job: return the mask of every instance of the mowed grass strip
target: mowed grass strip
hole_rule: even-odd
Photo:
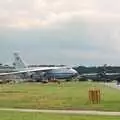
[[[72,115],[68,114],[70,115],[66,114],[57,114],[41,113],[32,113],[16,112],[4,111],[0,111],[0,119],[3,120],[62,120],[60,119],[65,120],[119,120],[120,118],[120,116],[95,116],[91,115],[93,116],[87,115],[76,115],[70,114]]]
[[[103,110],[116,111],[120,111],[120,91],[116,89],[110,88],[106,86],[102,85],[98,83],[90,82],[64,82],[59,85],[55,83],[42,84],[32,83],[24,83],[20,84],[10,85],[4,84],[6,85],[0,85],[0,107],[13,108],[25,108],[44,109],[68,109],[91,110]],[[102,99],[100,104],[90,104],[88,97],[88,90],[93,88],[95,87],[101,90],[101,99]]]

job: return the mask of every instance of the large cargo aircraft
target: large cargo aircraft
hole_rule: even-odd
[[[39,81],[41,81],[43,79],[50,79],[48,80],[55,79],[62,79],[66,78],[64,79],[75,77],[78,75],[78,72],[72,68],[66,66],[62,67],[42,67],[28,68],[24,63],[18,53],[14,53],[14,56],[15,60],[13,64],[15,68],[15,71],[14,72],[4,73],[0,73],[0,76],[16,75],[19,76],[24,79],[29,78]]]

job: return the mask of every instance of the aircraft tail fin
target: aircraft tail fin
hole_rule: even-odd
[[[19,55],[19,53],[14,53],[14,59],[15,59],[13,64],[16,69],[22,69],[26,68],[25,64],[24,63]]]

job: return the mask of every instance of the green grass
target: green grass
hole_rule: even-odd
[[[91,116],[85,115],[87,116],[83,115],[76,115],[60,114],[56,114],[40,113],[28,113],[18,112],[14,112],[0,111],[0,120],[119,120],[120,118],[119,116]]]
[[[24,83],[20,84],[10,85],[4,84],[6,85],[0,85],[0,107],[13,108],[27,108],[46,109],[77,109],[84,110],[82,109],[93,110],[105,110],[116,111],[120,111],[120,91],[116,89],[108,88],[107,86],[101,85],[97,83],[89,82],[64,82],[59,85],[55,83],[44,84],[28,83],[29,84]],[[90,104],[89,100],[88,99],[88,91],[89,89],[95,87],[100,88],[101,92],[101,97],[102,99],[100,104]]]

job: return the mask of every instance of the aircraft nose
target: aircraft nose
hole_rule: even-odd
[[[74,76],[78,76],[78,72],[74,69],[71,69],[71,71],[73,75]]]

